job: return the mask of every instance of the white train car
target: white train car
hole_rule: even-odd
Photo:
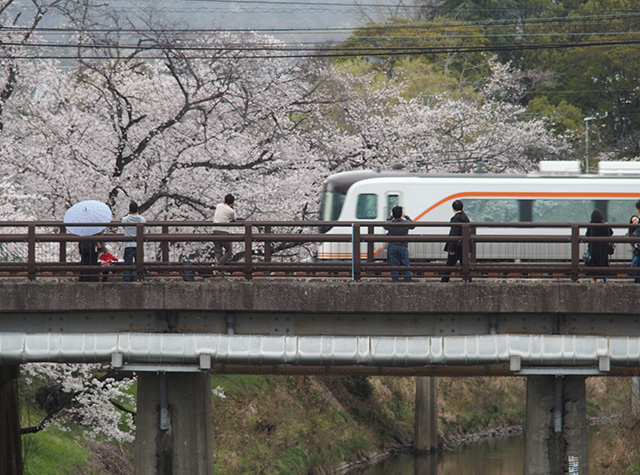
[[[640,198],[640,162],[601,162],[598,174],[579,175],[579,162],[541,162],[539,172],[526,175],[466,174],[435,175],[410,173],[402,170],[345,172],[330,176],[325,181],[320,217],[324,221],[385,221],[395,205],[403,206],[408,216],[418,222],[448,222],[452,214],[452,204],[457,198],[464,203],[464,210],[472,222],[521,222],[546,223],[589,222],[592,211],[597,208],[601,210],[609,223],[627,223],[636,210],[635,204]],[[544,260],[569,259],[571,247],[566,244],[541,245],[501,243],[497,244],[479,244],[476,249],[477,259],[501,259]],[[432,260],[445,258],[441,243],[412,243],[409,248],[412,259]],[[348,243],[327,243],[319,244],[317,255],[319,260],[351,259],[351,249]],[[567,229],[553,228],[529,229],[525,228],[491,229],[487,228],[479,231],[488,234],[528,234],[535,233],[557,234],[568,233]],[[416,227],[411,233],[448,235],[449,226],[437,227]],[[619,245],[614,256],[618,260],[631,259],[631,245]],[[330,234],[351,233],[350,227],[334,226],[320,231]],[[376,243],[374,251],[376,258],[385,258],[385,243]],[[625,229],[614,229],[615,235],[624,235]],[[385,234],[381,226],[376,228],[376,233]],[[361,249],[362,258],[366,256],[364,245]]]

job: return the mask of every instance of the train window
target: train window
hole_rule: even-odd
[[[345,199],[345,195],[341,193],[331,192],[325,192],[322,198],[321,204],[320,215],[320,219],[326,221],[334,221],[338,219]]]
[[[356,219],[375,219],[377,216],[377,194],[361,194],[358,195],[356,211]]]
[[[394,194],[389,194],[387,197],[387,208],[389,211],[389,215],[394,207],[399,205],[399,196]]]
[[[464,211],[469,217],[471,221],[480,222],[517,222],[519,217],[519,210],[518,201],[513,199],[464,199]]]
[[[634,199],[632,200],[609,200],[607,211],[607,221],[613,223],[627,223],[633,214],[636,214],[635,202],[638,201]]]
[[[595,200],[570,200],[537,199],[532,201],[532,222],[589,222],[591,214],[596,207]]]

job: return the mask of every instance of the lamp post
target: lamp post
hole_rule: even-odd
[[[589,121],[594,120],[598,117],[592,116],[592,117],[588,117],[584,118],[584,119],[586,126],[586,132],[585,137],[586,141],[585,154],[585,173],[588,173],[589,165]]]

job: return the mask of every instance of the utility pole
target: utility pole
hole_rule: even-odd
[[[585,141],[586,145],[585,150],[585,173],[588,173],[589,169],[589,121],[597,119],[597,117],[593,116],[589,117],[584,118],[584,119],[586,126]]]

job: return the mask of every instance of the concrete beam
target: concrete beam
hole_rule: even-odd
[[[136,283],[24,282],[7,282],[0,287],[0,333],[102,332],[217,333],[253,335],[362,335],[364,330],[370,336],[441,336],[491,334],[551,334],[613,336],[640,336],[640,320],[636,312],[636,288],[634,284],[612,283],[606,287],[587,284],[543,282],[482,282],[470,284],[416,282],[413,286],[388,282],[258,281],[211,280],[204,282],[153,281]]]
[[[521,281],[513,282],[495,281],[443,284],[431,282],[419,282],[409,285],[380,281],[352,282],[348,281],[284,280],[247,281],[232,279],[218,280],[210,279],[203,282],[152,281],[135,283],[33,282],[4,282],[0,289],[0,313],[18,313],[92,310],[96,311],[123,310],[138,311],[161,310],[195,310],[297,313],[414,314],[487,314],[552,315],[560,313],[570,316],[636,315],[637,289],[632,283],[611,283],[606,286],[594,286],[590,284],[547,281]]]

